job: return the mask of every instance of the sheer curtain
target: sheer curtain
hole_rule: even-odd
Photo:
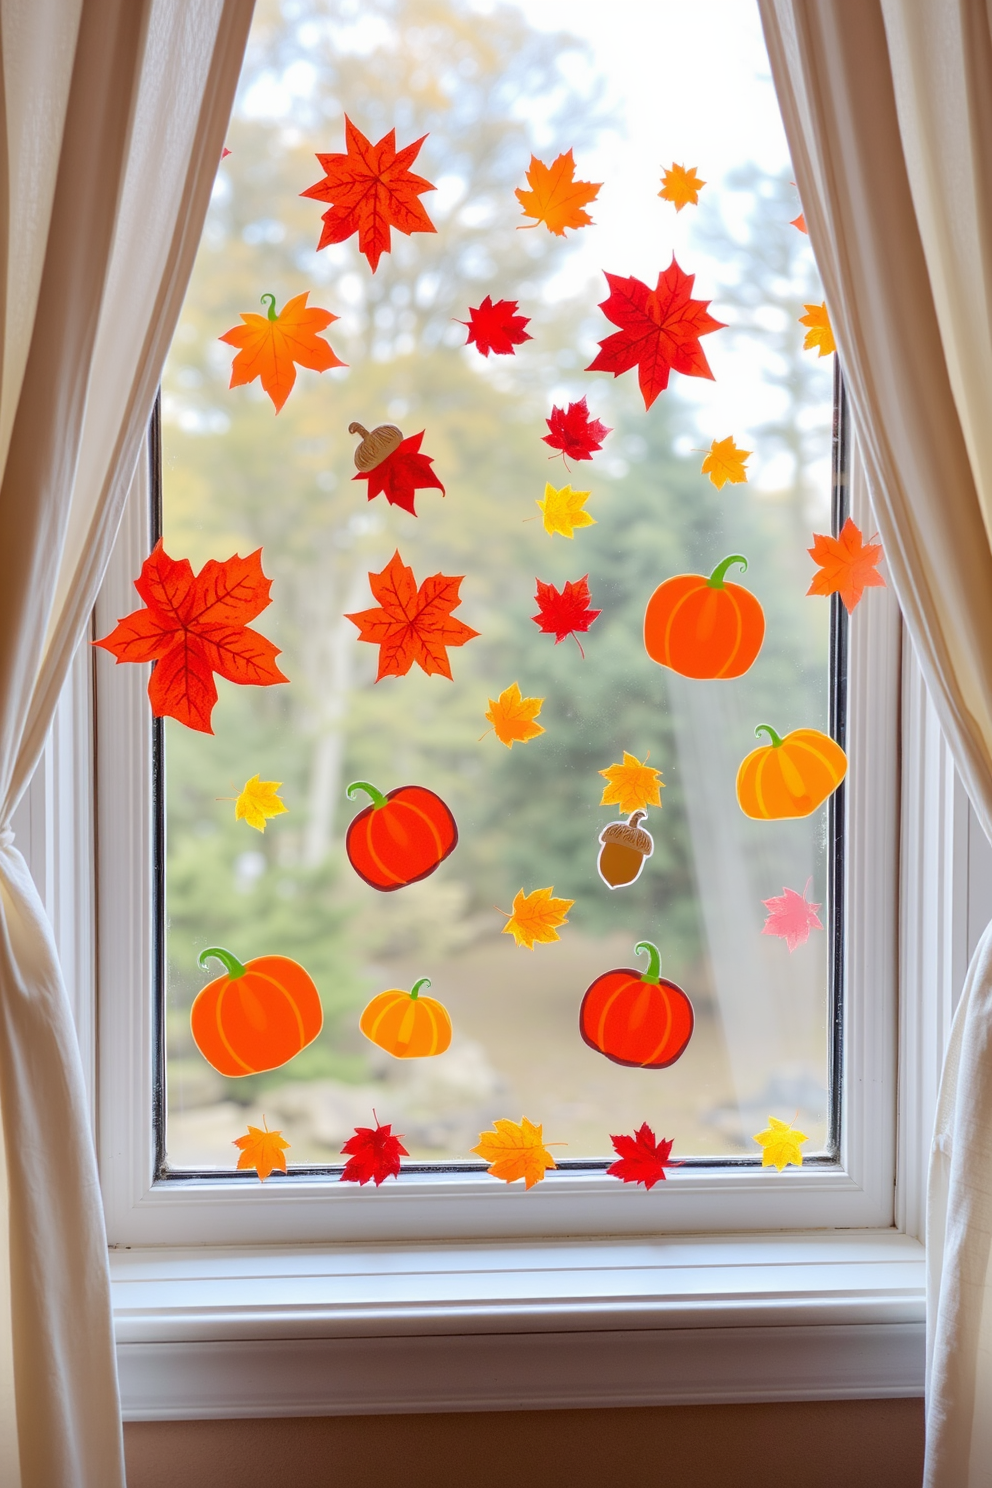
[[[960,773],[986,832],[992,835],[992,111],[992,26],[987,0],[758,0],[809,232],[825,287],[881,536],[902,609]],[[992,1456],[992,926],[974,954],[946,1056],[931,1163],[928,1224],[927,1488],[972,1488],[990,1483]]]
[[[195,254],[235,90],[252,10],[251,0],[0,0],[0,550],[4,562],[0,594],[0,1122],[0,1302],[0,1478],[5,1488],[121,1488],[124,1480],[104,1226],[96,1166],[73,1027],[50,929],[8,822],[36,764],[69,663],[86,625],[110,550]]]

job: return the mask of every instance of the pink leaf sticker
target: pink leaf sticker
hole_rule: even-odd
[[[783,888],[783,895],[762,902],[769,912],[761,933],[785,939],[790,953],[807,941],[811,930],[824,928],[816,913],[822,905],[809,902],[806,897],[812,880],[808,880],[802,895],[788,888]]]

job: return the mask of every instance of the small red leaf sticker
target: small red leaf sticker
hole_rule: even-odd
[[[567,581],[560,593],[554,585],[537,580],[537,591],[535,597],[540,612],[532,618],[542,632],[555,635],[556,645],[570,635],[574,637],[584,658],[584,652],[575,632],[586,632],[602,611],[590,609],[590,596],[587,575],[576,581]]]
[[[578,402],[570,402],[566,410],[553,406],[551,416],[546,422],[550,432],[542,440],[554,449],[561,452],[563,457],[578,460],[591,460],[594,453],[600,449],[605,438],[612,431],[599,420],[590,418],[586,398],[582,397]]]
[[[410,1155],[401,1142],[401,1136],[392,1135],[391,1124],[380,1124],[376,1116],[376,1128],[355,1127],[354,1135],[344,1143],[341,1152],[349,1158],[342,1172],[340,1181],[364,1184],[372,1180],[378,1188],[387,1177],[399,1177],[401,1169],[400,1158]]]
[[[494,302],[488,294],[478,307],[469,309],[470,321],[460,323],[469,327],[466,345],[475,344],[479,353],[488,358],[490,352],[499,355],[515,355],[515,346],[532,339],[526,329],[530,318],[518,314],[518,301],[505,299]]]
[[[415,516],[414,496],[417,489],[435,488],[445,495],[445,488],[432,469],[433,457],[419,453],[425,430],[405,439],[389,454],[369,471],[357,474],[353,479],[368,482],[368,500],[372,500],[380,493],[385,495],[388,503],[400,507]]]
[[[678,1166],[670,1161],[673,1140],[656,1141],[654,1132],[645,1121],[632,1135],[611,1135],[611,1141],[619,1158],[605,1171],[626,1183],[643,1184],[649,1191],[658,1181],[666,1179],[665,1167]]]

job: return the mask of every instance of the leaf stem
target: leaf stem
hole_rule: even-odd
[[[268,300],[267,318],[271,321],[275,321],[277,317],[275,306],[276,304],[276,299],[274,295],[270,293],[265,293],[260,297],[261,303],[265,304]]]

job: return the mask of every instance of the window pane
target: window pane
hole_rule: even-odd
[[[165,722],[167,1154],[172,1169],[231,1167],[245,1122],[282,1128],[297,1164],[333,1164],[354,1126],[390,1121],[415,1159],[463,1162],[493,1117],[539,1121],[560,1159],[605,1158],[613,1134],[648,1122],[681,1156],[758,1154],[752,1136],[771,1115],[797,1122],[822,1151],[828,1128],[829,936],[817,928],[794,950],[764,930],[765,901],[790,889],[825,907],[833,853],[826,806],[803,820],[750,821],[737,806],[734,777],[760,726],[828,728],[829,601],[808,597],[812,531],[829,531],[832,358],[803,350],[803,307],[823,300],[806,235],[752,0],[628,0],[623,27],[606,25],[599,0],[530,0],[525,9],[445,0],[298,0],[259,4],[233,122],[190,289],[163,381],[163,533],[167,552],[200,565],[260,547],[273,596],[257,627],[277,643],[290,687],[248,688],[220,681],[211,737]],[[219,944],[241,959],[278,953],[301,961],[321,990],[323,1033],[282,1069],[237,1079],[221,1077],[199,1054],[189,1033],[190,1002],[218,965],[199,971],[199,951]],[[394,237],[373,276],[355,238],[316,253],[322,207],[299,194],[321,176],[314,154],[342,151],[344,113],[374,142],[395,126],[400,146],[428,134],[413,168],[437,186],[421,199],[438,232]],[[725,328],[702,341],[715,380],[677,375],[646,412],[635,378],[584,372],[606,335],[604,270],[652,284],[674,255]],[[733,553],[749,560],[727,573],[761,600],[768,625],[759,660],[739,680],[689,681],[649,659],[641,639],[645,604],[660,582],[682,572],[707,574]],[[458,616],[480,635],[450,654],[453,681],[418,670],[376,683],[376,653],[345,616],[374,605],[368,581],[398,550],[415,575],[464,575]],[[665,1070],[624,1067],[582,1040],[577,1018],[585,987],[607,969],[644,965],[640,941],[659,946],[663,972],[692,998],[696,1027],[684,1056]],[[344,797],[356,779],[386,790],[413,783],[438,792],[458,821],[459,846],[432,876],[393,893],[377,893],[350,868],[343,833],[366,800]],[[232,350],[217,339],[271,292],[278,306],[303,291],[338,318],[325,334],[347,369],[301,373],[279,416],[257,383],[228,390]],[[596,872],[600,831],[621,814],[601,801],[601,774],[627,752],[663,772],[662,808],[646,812],[654,847],[635,883],[611,891]],[[452,1047],[436,1057],[396,1060],[359,1032],[359,1014],[373,995],[424,978],[452,1014]],[[355,482],[353,421],[418,434],[446,491],[419,490],[415,517]],[[546,163],[571,147],[580,179],[603,183],[588,226],[557,237],[522,216],[516,197],[533,153]],[[517,891],[547,887],[575,902],[558,942],[526,950],[501,931]],[[560,587],[587,574],[597,622],[560,644],[535,626],[535,579]],[[612,431],[591,462],[564,462],[542,440],[552,408],[581,398]],[[518,301],[532,339],[488,360],[467,344],[464,323],[486,295]],[[513,683],[542,702],[540,737],[508,749],[487,729],[487,703]],[[233,799],[254,774],[280,783],[287,810],[260,833],[235,820]],[[594,525],[549,537],[536,504],[548,484],[585,491]],[[704,451],[726,437],[750,452],[747,482],[716,487],[700,471]],[[706,183],[696,207],[659,200],[662,168],[693,165]]]

